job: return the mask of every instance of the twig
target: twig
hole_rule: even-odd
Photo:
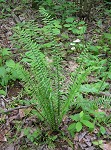
[[[0,112],[0,116],[2,114],[11,112],[15,110],[24,109],[34,106],[37,106],[35,105],[30,105],[28,106],[21,106],[13,108],[8,110],[2,110],[4,111]]]
[[[32,104],[34,105],[25,106],[21,106],[7,110],[5,110],[1,109],[4,110],[0,112],[0,115],[14,111],[14,110],[25,109],[27,108],[37,106],[37,104]],[[36,111],[38,111],[39,114],[46,120],[46,119],[36,107],[35,107]]]

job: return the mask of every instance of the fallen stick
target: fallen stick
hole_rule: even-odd
[[[24,109],[34,106],[37,106],[35,105],[31,105],[27,106],[22,106],[16,107],[11,109],[5,110],[2,109],[2,112],[0,112],[0,116],[2,114],[11,112],[15,110]]]

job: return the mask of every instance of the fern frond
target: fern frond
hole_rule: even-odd
[[[33,58],[32,60],[29,56],[28,60],[30,60],[30,76],[32,73],[32,75],[28,80],[26,79],[28,78],[24,77],[27,82],[29,83],[29,79],[30,80],[33,82],[31,84],[33,89],[33,85],[34,83],[34,92],[35,90],[37,100],[39,103],[40,109],[41,107],[44,113],[44,117],[45,115],[49,123],[50,121],[51,127],[55,127],[56,124],[55,115],[53,104],[55,100],[54,98],[55,96],[50,84],[50,80],[49,78],[48,71],[44,62],[45,62],[45,59],[43,58],[43,54],[41,53],[39,49],[40,49],[39,45],[38,45],[27,35],[27,31],[23,30],[21,30],[19,34],[20,38],[18,41],[20,42],[18,43],[24,43],[22,44],[24,48],[24,49],[28,49],[30,51],[26,53],[27,57],[28,55],[33,56]]]
[[[72,78],[72,82],[69,88],[68,96],[66,101],[64,105],[63,106],[62,110],[63,110],[61,114],[61,118],[65,115],[67,111],[70,107],[71,105],[75,105],[76,104],[75,101],[76,98],[80,88],[81,84],[85,81],[87,77],[90,73],[91,72],[91,68],[86,69],[86,70],[81,72],[81,74],[79,73],[81,69],[81,65],[75,74],[77,74],[75,75],[77,76]]]
[[[110,108],[111,106],[111,97],[102,96],[104,97],[100,97],[96,99],[92,100],[81,98],[83,99],[77,99],[74,101],[74,105],[78,107],[80,107],[84,110],[95,110],[102,107],[103,108]]]
[[[43,17],[43,19],[42,19],[44,23],[48,26],[47,29],[47,31],[50,35],[50,39],[52,42],[53,43],[52,48],[53,64],[55,68],[54,75],[53,74],[54,85],[56,92],[55,91],[56,95],[56,98],[58,102],[58,107],[57,105],[58,113],[58,117],[60,114],[61,101],[60,98],[61,100],[60,87],[61,87],[60,82],[60,71],[61,73],[60,69],[61,71],[60,63],[61,57],[60,59],[60,54],[57,41],[55,40],[53,32],[54,27],[53,25],[52,18],[50,18],[50,16],[47,12],[43,7],[39,7],[41,8],[39,10]]]

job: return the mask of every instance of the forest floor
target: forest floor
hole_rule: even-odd
[[[67,128],[70,123],[69,115],[72,114],[77,113],[72,109],[65,117],[60,128],[65,134],[64,139],[61,139],[57,134],[57,138],[54,143],[55,147],[55,150],[74,150],[72,149],[79,150],[97,150],[101,149],[106,150],[111,150],[111,124],[110,126],[106,128],[107,134],[100,136],[97,135],[98,131],[97,127],[93,132],[89,132],[86,127],[80,132],[75,134],[74,138],[69,138],[70,136],[68,132],[67,133]],[[22,132],[19,134],[14,130],[15,122],[16,120],[21,121],[25,124],[24,127],[31,126],[33,131],[34,127],[35,128],[34,124],[36,123],[36,118],[32,117],[25,117],[25,108],[21,109],[19,109],[11,111],[12,112],[8,115],[2,115],[0,116],[2,119],[5,118],[5,122],[1,124],[0,131],[0,150],[26,150],[24,149],[31,150],[50,150],[54,148],[48,148],[47,144],[43,144],[42,146],[36,146],[32,143],[28,141],[25,137]],[[11,49],[13,56],[13,60],[17,61],[19,60],[17,50],[12,43],[10,39],[10,38],[13,34],[13,32],[12,27],[16,25],[17,23],[25,21],[28,21],[32,19],[36,20],[36,15],[37,15],[36,11],[30,8],[30,9],[25,8],[25,9],[21,7],[21,9],[17,10],[15,9],[11,10],[10,15],[9,17],[3,18],[0,21],[0,47],[4,48],[8,48]],[[105,18],[101,18],[101,15],[97,14],[95,18],[99,18],[103,23],[101,26],[101,32],[98,33],[99,34],[95,33],[95,28],[99,28],[96,22],[98,20],[91,21],[87,21],[87,32],[85,35],[86,41],[87,41],[92,38],[94,34],[96,38],[92,41],[96,43],[96,39],[105,31],[105,33],[110,25],[111,27],[111,21],[109,15]],[[0,98],[0,107],[4,109],[6,111],[5,106],[12,101],[14,101],[18,95],[19,95],[21,90],[23,87],[19,80],[9,83],[10,84],[6,87],[7,89],[7,93],[6,97],[5,97],[1,95]],[[65,82],[66,86],[69,82],[69,78],[67,74],[73,72],[78,67],[78,63],[75,61],[78,56],[78,54],[72,53],[70,54],[64,54],[64,57],[62,62],[67,79],[66,84]],[[100,107],[99,111],[104,111],[108,116],[111,112],[111,107],[110,109],[104,110]],[[92,141],[100,141],[100,144],[96,145],[92,144]],[[75,37],[71,34],[69,39],[71,43]],[[111,94],[111,80],[108,80],[108,81],[110,85],[109,93]],[[93,82],[94,78],[90,77],[89,82]],[[14,135],[18,135],[16,139],[12,139]],[[9,141],[6,136],[7,132],[10,139]],[[94,95],[90,94],[92,95],[88,95],[90,99]],[[53,147],[53,144],[50,145]],[[102,93],[103,95],[106,93]],[[30,108],[26,108],[29,109],[30,112]],[[101,147],[102,144],[102,149]]]

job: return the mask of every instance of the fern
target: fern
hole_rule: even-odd
[[[36,98],[36,99],[39,104],[39,110],[41,110],[43,115],[47,122],[53,130],[57,129],[59,117],[60,110],[59,95],[60,97],[59,84],[59,69],[58,65],[59,65],[58,57],[55,56],[55,59],[53,59],[54,65],[56,71],[55,73],[56,79],[55,84],[57,85],[56,90],[56,92],[52,89],[50,81],[50,76],[48,72],[48,68],[46,66],[44,54],[40,51],[41,46],[38,44],[33,40],[32,41],[33,30],[31,33],[31,30],[27,29],[16,28],[16,33],[13,37],[18,38],[18,42],[22,47],[23,49],[28,50],[25,54],[26,57],[22,60],[22,62],[26,62],[26,64],[28,64],[30,68],[29,71],[30,69],[29,75],[30,73],[30,77],[25,74],[24,73],[23,81],[27,82],[26,83],[25,88],[27,91],[31,91],[31,95],[35,95],[34,98]],[[54,43],[53,45],[53,49],[55,49]],[[52,35],[50,35],[52,41]],[[48,33],[51,33],[51,29],[50,32]],[[36,31],[38,31],[37,29]],[[57,113],[57,117],[56,115]]]
[[[40,13],[42,14],[44,26],[40,28],[37,24],[35,26],[34,22],[30,22],[26,24],[25,24],[21,27],[19,26],[15,28],[16,33],[13,37],[18,40],[18,43],[20,47],[24,50],[25,54],[25,55],[21,61],[23,63],[29,68],[27,70],[24,74],[25,67],[22,74],[20,74],[20,75],[25,83],[25,89],[28,94],[29,91],[30,97],[34,100],[30,101],[36,104],[37,113],[40,112],[40,115],[45,121],[52,130],[58,130],[58,128],[63,118],[63,117],[68,111],[72,105],[80,105],[84,106],[85,105],[81,102],[83,101],[78,100],[79,91],[82,84],[86,79],[89,74],[91,73],[92,69],[93,68],[89,68],[84,71],[82,71],[82,67],[80,66],[75,74],[75,76],[72,76],[71,83],[66,96],[67,96],[65,100],[62,99],[61,88],[61,75],[62,71],[60,63],[61,62],[60,51],[59,52],[60,46],[56,40],[56,36],[54,33],[55,26],[54,28],[53,24],[53,20],[49,18],[51,17],[50,16],[45,9],[41,7],[40,9]],[[52,57],[53,62],[51,67],[47,66],[46,58],[44,54],[43,52],[42,54],[43,49],[47,50],[45,45],[47,41],[51,43],[50,49],[50,53]],[[88,103],[92,105],[91,102],[87,101]]]
[[[111,106],[111,97],[102,96],[102,97],[97,98],[93,100],[85,99],[83,98],[79,99],[81,98],[77,98],[74,102],[74,106],[78,107],[76,108],[80,107],[84,110],[97,110],[97,109],[102,107],[105,108],[110,108]]]
[[[55,129],[56,122],[55,118],[55,114],[53,105],[54,99],[52,98],[54,98],[53,94],[54,94],[51,87],[50,82],[50,78],[49,80],[47,69],[44,63],[43,57],[40,51],[39,50],[38,45],[25,36],[23,38],[23,39],[21,38],[22,42],[23,40],[25,44],[25,48],[26,48],[30,51],[30,55],[34,55],[36,57],[32,60],[34,61],[30,63],[31,67],[31,72],[33,76],[33,80],[34,80],[36,89],[34,89],[36,93],[37,99],[41,108],[42,108],[43,112],[45,116],[44,117],[46,116],[48,121],[49,122],[51,123],[51,127],[54,127]],[[24,36],[25,34],[23,33]]]
[[[51,35],[48,37],[50,37],[50,41],[52,41],[52,52],[53,60],[53,64],[55,68],[55,72],[53,76],[53,80],[55,80],[54,83],[54,85],[56,92],[55,91],[56,95],[57,102],[58,104],[57,103],[58,115],[59,117],[60,113],[60,106],[61,108],[60,99],[61,96],[60,91],[60,73],[59,75],[60,71],[60,61],[61,59],[59,53],[58,44],[54,37],[53,28],[54,30],[53,21],[54,20],[50,19],[50,16],[47,12],[43,7],[39,7],[41,8],[39,10],[43,17],[43,21],[46,25],[47,28],[48,26],[47,31],[47,32],[46,31],[45,29],[46,34],[47,33],[49,34],[47,35]]]
[[[65,103],[63,106],[62,110],[63,110],[61,114],[61,119],[63,117],[72,105],[76,105],[74,98],[76,99],[76,97],[78,97],[79,90],[81,86],[81,84],[85,81],[87,77],[91,72],[91,68],[89,68],[84,71],[82,71],[81,64],[80,66],[75,74],[76,75],[72,77],[72,82],[69,88],[66,102]]]

